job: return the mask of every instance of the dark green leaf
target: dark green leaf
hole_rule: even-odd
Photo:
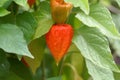
[[[10,66],[11,64],[10,70],[16,74],[16,75],[20,77],[24,80],[33,80],[33,77],[31,72],[28,66],[27,68],[22,62],[17,59],[10,58],[8,59],[10,63]],[[16,78],[15,80],[17,80]],[[14,77],[14,76],[13,75],[13,77]]]
[[[9,74],[9,70],[10,66],[9,61],[8,63],[7,59],[5,55],[5,52],[4,51],[0,49],[0,78],[4,78],[5,76]]]
[[[3,80],[24,80],[15,74],[16,73],[10,72],[8,76],[7,74],[5,79],[1,78]]]
[[[31,40],[32,40],[35,32],[36,31],[37,23],[35,19],[32,15],[32,14],[28,12],[24,12],[24,13],[18,15],[16,21],[17,26],[20,27],[24,34],[25,38],[28,44]]]
[[[11,72],[10,67],[10,65],[5,55],[7,54],[2,50],[0,48],[0,80],[24,80],[22,79],[15,74],[16,73]]]

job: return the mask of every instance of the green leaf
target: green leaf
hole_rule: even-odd
[[[33,55],[35,59],[32,59],[28,57],[24,57],[24,59],[27,63],[31,69],[33,73],[35,73],[37,69],[40,65],[43,58],[43,55],[45,47],[45,40],[42,36],[41,38],[36,39],[32,41],[29,45],[29,49],[32,54]]]
[[[120,0],[116,0],[116,1],[120,7]]]
[[[73,65],[76,69],[79,75],[80,74],[81,75],[83,71],[84,61],[84,59],[79,50],[74,44],[72,44],[69,49],[68,52],[67,56],[66,54],[66,58],[65,61],[66,59],[68,63],[72,64],[72,67]],[[76,61],[80,61],[81,62],[76,62]]]
[[[15,24],[16,22],[15,21],[16,19],[14,15],[12,14],[10,14],[3,17],[0,17],[0,24],[4,24],[8,23],[11,24]]]
[[[91,5],[91,9],[90,14],[89,16],[84,14],[85,13],[81,13],[83,12],[77,14],[76,17],[86,25],[92,27],[98,27],[101,31],[102,33],[109,37],[120,39],[120,36],[118,32],[115,27],[114,22],[113,24],[112,18],[109,11],[104,7],[99,4],[95,4],[97,5]]]
[[[10,66],[9,61],[8,63],[7,59],[5,55],[5,52],[4,51],[0,49],[0,78],[5,77],[8,73],[9,75],[9,70]]]
[[[38,22],[38,25],[34,38],[38,38],[47,33],[51,27],[53,23],[52,19],[50,13],[51,15],[50,10],[50,4],[49,3],[44,1],[45,2],[41,2],[39,11],[35,13],[35,16]]]
[[[10,12],[3,8],[0,8],[0,17],[10,14]]]
[[[115,52],[119,57],[120,55],[120,40],[110,39],[109,38],[110,44],[111,42],[113,49],[114,47]],[[115,21],[116,27],[119,31],[120,33],[120,21],[119,23],[120,19],[120,15],[119,14],[117,15],[112,15],[113,19],[114,23]]]
[[[15,3],[25,8],[25,10],[28,10],[29,9],[29,5],[27,4],[27,0],[13,0]]]
[[[91,74],[91,75],[93,79],[94,80],[114,80],[114,77],[112,71],[109,69],[103,68],[95,64],[92,64],[94,63],[86,59],[86,62],[89,74]]]
[[[73,41],[74,43],[81,52],[81,53],[85,58],[86,59],[90,60],[91,62],[98,66],[106,69],[110,69],[114,71],[119,72],[119,70],[114,61],[111,54],[111,51],[110,51],[108,42],[105,36],[102,34],[100,32],[97,28],[92,27],[88,27],[84,26],[80,28],[81,29],[77,31],[75,37],[74,35]]]
[[[10,64],[12,66],[10,67],[10,71],[11,71],[24,80],[33,80],[33,76],[30,70],[29,67],[26,66],[20,61],[17,58],[15,59],[15,58],[8,58],[8,60]],[[16,78],[14,79],[13,80],[17,80]],[[11,76],[11,75],[10,75]],[[14,77],[14,76],[13,77]],[[12,80],[12,79],[11,79]]]
[[[3,79],[1,80],[24,80],[15,74],[16,73],[10,72],[9,75],[7,75],[5,79],[1,78]]]
[[[15,54],[28,56],[32,58],[33,58],[33,57],[29,51],[27,47],[27,44],[25,40],[24,39],[22,31],[16,26],[11,24],[1,24],[0,27],[0,48],[1,48],[7,52],[11,53],[15,53]]]
[[[53,78],[49,78],[46,80],[61,80],[61,77],[51,77]]]
[[[89,5],[88,0],[64,0],[71,3],[75,6],[73,7],[80,7],[88,16],[89,12]]]
[[[83,71],[84,65],[84,59],[82,55],[80,53],[79,49],[73,44],[72,44],[69,49],[67,55],[65,57],[63,71],[63,78],[66,78],[62,80],[83,80],[81,79],[82,77],[81,76]],[[80,62],[75,62],[78,61]]]
[[[23,12],[25,13],[20,14],[15,18],[17,18],[16,21],[17,26],[20,27],[24,34],[25,38],[27,42],[27,43],[31,43],[30,42],[33,38],[35,31],[36,31],[37,23],[35,19],[32,15],[32,14],[28,12]]]
[[[114,72],[114,74],[115,80],[120,80],[120,73]]]
[[[1,7],[10,0],[1,0],[0,3],[0,7]]]
[[[12,72],[10,70],[10,65],[5,55],[6,53],[2,50],[0,48],[0,80],[24,80],[22,79]]]
[[[120,14],[112,14],[112,17],[115,24],[118,31],[120,32],[120,21],[119,23],[120,19]]]
[[[76,68],[74,68],[76,67],[71,64],[67,63],[66,64],[65,62],[64,67],[67,67],[63,70],[66,71],[68,68],[72,70],[71,75],[67,75],[71,73],[69,72],[70,73],[66,73],[66,75],[67,79],[65,80],[82,80],[82,79],[78,73]],[[65,74],[64,72],[64,76],[65,78]],[[68,71],[67,70],[67,72],[68,72]]]

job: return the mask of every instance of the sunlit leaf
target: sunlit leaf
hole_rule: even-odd
[[[0,48],[1,48],[7,52],[12,53],[14,53],[20,55],[28,56],[32,58],[33,58],[33,57],[29,51],[27,47],[27,44],[25,40],[24,39],[22,31],[16,26],[11,24],[1,24],[0,27]]]
[[[109,45],[107,40],[103,34],[101,34],[97,28],[83,26],[83,27],[80,28],[80,31],[79,29],[74,37],[73,41],[77,47],[81,52],[81,53],[85,58],[86,59],[90,60],[92,62],[96,65],[104,68],[113,70],[114,71],[118,72],[119,70],[113,60],[110,49],[109,50]]]
[[[51,15],[50,10],[50,6],[48,2],[41,2],[39,11],[35,13],[35,16],[38,22],[38,27],[35,34],[34,38],[38,38],[42,36],[43,35],[48,32],[51,27],[53,23],[52,19],[50,13]]]
[[[10,14],[10,12],[3,8],[0,8],[0,17]]]
[[[89,5],[88,0],[64,0],[71,3],[75,6],[73,7],[79,7],[87,14],[89,14]]]
[[[82,12],[77,14],[76,17],[86,25],[92,27],[98,27],[101,31],[102,33],[109,37],[120,39],[120,36],[118,32],[115,27],[114,22],[113,24],[112,18],[109,11],[104,7],[99,4],[95,4],[97,5],[91,5],[91,8],[90,15],[86,15],[83,13]]]
[[[86,62],[89,74],[91,74],[91,75],[93,79],[94,80],[114,80],[114,77],[112,71],[109,69],[103,68],[95,64],[94,64],[90,61],[86,59]]]

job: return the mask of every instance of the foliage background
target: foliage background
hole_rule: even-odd
[[[45,39],[45,35],[49,30],[54,22],[51,17],[49,0],[36,0],[36,3],[30,8],[28,4],[27,5],[27,0],[1,0],[0,3],[0,79],[3,80],[62,80],[116,80],[120,80],[120,73],[119,69],[120,65],[120,35],[118,31],[120,31],[120,0],[64,0],[67,2],[71,2],[74,6],[68,19],[66,23],[70,24],[73,26],[74,32],[74,37],[72,41],[72,43],[68,51],[68,53],[62,60],[58,66],[57,66],[46,45]],[[21,60],[21,58],[24,58],[27,64],[24,64]],[[25,66],[28,65],[30,66]]]

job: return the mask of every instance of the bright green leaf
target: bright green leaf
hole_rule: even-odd
[[[1,7],[10,0],[1,0],[0,3],[0,7]]]
[[[0,8],[0,17],[10,14],[10,12],[3,8]]]
[[[24,13],[18,15],[16,21],[17,26],[20,27],[24,34],[25,38],[28,44],[31,40],[32,40],[35,32],[36,31],[37,23],[35,19],[32,15],[32,14],[28,12],[24,12]]]
[[[101,31],[102,33],[109,37],[116,38],[118,38],[116,39],[120,38],[120,36],[118,32],[115,27],[114,22],[113,24],[112,18],[109,11],[104,7],[98,4],[94,5],[92,5],[91,8],[90,15],[89,16],[84,14],[85,13],[81,13],[83,12],[77,14],[76,17],[86,25],[92,27],[98,27]]]
[[[50,10],[50,6],[48,2],[41,2],[39,11],[35,13],[35,17],[37,18],[38,24],[38,25],[34,38],[38,38],[42,36],[43,35],[48,32],[51,27],[53,23],[52,19],[50,13],[51,15]]]
[[[16,26],[11,24],[1,24],[0,27],[0,48],[1,48],[7,52],[11,53],[15,53],[15,54],[28,56],[32,58],[33,58],[33,57],[29,51],[27,47],[27,44],[25,40],[24,39],[22,31]]]
[[[79,29],[73,39],[73,41],[77,47],[81,52],[82,55],[87,59],[94,63],[94,64],[103,68],[110,69],[114,71],[118,72],[119,70],[114,62],[113,57],[112,59],[111,51],[110,51],[108,42],[106,38],[103,34],[100,33],[98,29],[93,27],[88,27],[84,26],[80,28],[80,31]]]
[[[75,6],[73,7],[80,7],[88,16],[89,12],[89,5],[88,0],[64,0],[71,3]]]
[[[114,77],[112,71],[109,69],[103,68],[95,64],[92,64],[94,63],[86,59],[86,62],[89,74],[91,74],[91,75],[93,79],[94,80],[114,80]]]

